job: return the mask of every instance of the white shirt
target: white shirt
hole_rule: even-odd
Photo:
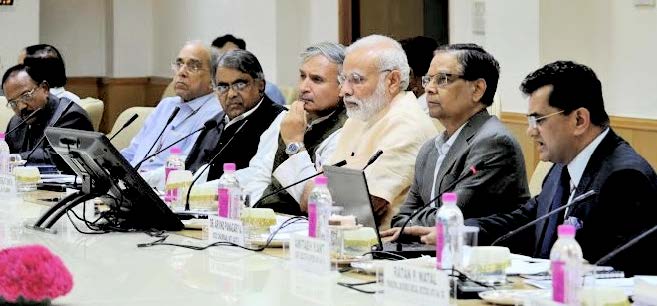
[[[49,92],[59,98],[64,97],[78,104],[80,104],[80,97],[75,94],[64,89],[66,88],[63,87],[58,87],[54,88],[50,88]]]
[[[428,104],[427,103],[426,96],[427,96],[426,92],[416,99],[418,100],[417,101],[418,105],[424,113],[429,114]]]
[[[568,171],[570,176],[570,186],[568,204],[572,201],[574,195],[574,191],[577,187],[579,183],[592,154],[599,145],[604,138],[609,132],[609,128],[607,128],[602,132],[590,143],[581,151],[575,157],[567,166]],[[568,212],[568,209],[565,210],[565,216]]]
[[[466,121],[451,137],[445,141],[444,138],[444,134],[441,136],[435,138],[434,144],[438,152],[438,156],[434,172],[430,199],[434,199],[436,191],[437,175],[439,172],[443,161],[445,157],[449,151],[452,145],[455,141],[463,128],[467,123]],[[435,207],[436,200],[430,204],[431,207]]]

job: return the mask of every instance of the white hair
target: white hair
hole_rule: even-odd
[[[410,68],[408,64],[407,56],[400,43],[389,37],[381,35],[370,35],[359,39],[346,48],[345,53],[347,55],[358,49],[367,47],[370,48],[374,48],[374,52],[376,53],[378,62],[378,68],[380,71],[387,70],[399,70],[401,75],[400,86],[401,91],[406,90],[409,84],[409,80]]]

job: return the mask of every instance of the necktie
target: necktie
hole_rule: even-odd
[[[550,251],[552,245],[556,239],[557,225],[563,222],[563,211],[549,217],[544,226],[543,231],[542,240],[541,240],[538,257],[543,258],[548,258]],[[570,195],[570,176],[567,167],[563,165],[561,173],[559,184],[556,189],[550,207],[549,211],[552,211],[566,204]]]

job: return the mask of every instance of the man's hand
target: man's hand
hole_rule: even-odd
[[[286,145],[295,142],[304,142],[304,136],[307,123],[306,113],[304,109],[304,103],[297,100],[291,104],[290,109],[283,119],[280,126],[280,133],[281,137]]]
[[[436,234],[435,227],[411,226],[404,229],[404,234],[407,235],[416,236],[420,237],[421,242],[425,244],[435,244],[436,238]],[[391,237],[389,241],[394,241],[398,238],[400,231],[401,227],[396,227],[381,232],[380,234],[382,238],[385,237]]]

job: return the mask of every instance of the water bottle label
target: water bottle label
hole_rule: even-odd
[[[230,205],[229,203],[230,201],[230,193],[228,188],[219,188],[218,191],[218,215],[221,217],[228,218]]]
[[[445,246],[445,237],[444,224],[442,223],[436,223],[436,260],[437,268],[440,269],[444,268],[443,265],[443,250]]]
[[[309,225],[308,236],[311,237],[316,238],[317,236],[317,232],[318,214],[317,207],[316,203],[312,202],[311,201],[308,205],[308,217]]]
[[[552,261],[551,264],[553,301],[563,303],[565,302],[566,279],[565,274],[565,261]]]
[[[165,202],[169,204],[178,200],[178,188],[173,188],[175,189],[167,189],[166,191],[165,198]]]

